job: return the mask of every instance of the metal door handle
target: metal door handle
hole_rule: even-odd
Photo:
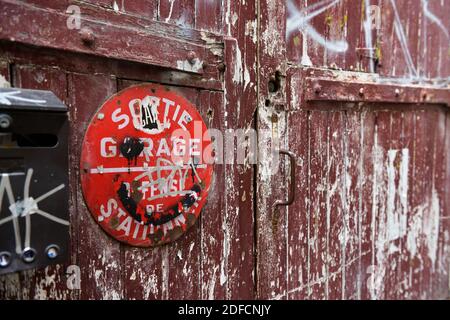
[[[274,208],[275,208],[279,206],[287,206],[291,205],[294,201],[295,197],[295,182],[296,160],[296,155],[290,151],[284,150],[280,150],[279,152],[280,154],[288,156],[290,160],[290,164],[291,172],[290,178],[291,178],[289,191],[288,198],[286,201],[281,200],[277,200],[274,204]]]

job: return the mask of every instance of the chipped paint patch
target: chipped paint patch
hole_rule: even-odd
[[[191,72],[199,72],[203,67],[203,61],[197,58],[195,58],[192,64],[190,61],[186,60],[178,60],[177,63],[177,68],[184,71]]]

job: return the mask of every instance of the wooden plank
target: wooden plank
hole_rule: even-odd
[[[403,112],[390,112],[389,139],[389,148],[387,152],[387,165],[388,175],[387,188],[388,196],[386,206],[386,225],[388,229],[387,236],[389,247],[389,252],[385,278],[386,285],[385,290],[385,299],[396,299],[401,298],[400,290],[400,283],[402,279],[398,278],[399,273],[400,263],[401,241],[406,233],[407,210],[406,206],[407,200],[407,194],[406,185],[408,176],[403,169],[404,167],[408,168],[409,162],[409,150],[404,149],[402,142]]]
[[[427,138],[427,134],[424,119],[426,113],[422,110],[415,111],[414,128],[414,139],[413,170],[413,180],[417,182],[413,186],[411,204],[411,219],[408,220],[409,228],[408,233],[410,233],[411,242],[410,274],[411,292],[410,299],[416,299],[420,298],[421,291],[422,269],[423,265],[422,248],[423,244],[420,238],[423,232],[422,225],[425,207],[424,205],[426,193],[426,182],[427,177],[425,169],[427,164],[426,161]]]
[[[298,89],[301,87],[301,73],[297,70],[288,76],[287,95],[291,111],[288,116],[288,122],[289,148],[297,155],[297,168],[295,181],[289,181],[296,184],[295,202],[288,209],[287,216],[288,222],[288,277],[287,285],[288,299],[306,299],[308,296],[308,284],[309,262],[308,250],[309,212],[309,203],[308,199],[309,191],[309,180],[308,176],[309,168],[309,142],[308,113],[301,108]]]
[[[215,35],[211,34],[207,35],[194,31],[188,33],[180,28],[169,27],[165,24],[148,21],[147,27],[137,26],[124,15],[119,16],[114,13],[102,12],[97,11],[96,19],[84,19],[82,30],[62,28],[59,26],[65,26],[67,18],[65,12],[53,11],[41,7],[12,0],[2,0],[2,18],[0,22],[0,39],[38,46],[90,54],[103,57],[150,64],[199,74],[203,74],[207,77],[218,76],[215,72],[209,73],[202,68],[203,62],[211,66],[218,65],[216,55],[220,49],[209,50],[211,39],[217,39]],[[112,16],[116,18],[125,17],[105,27],[105,22],[100,19],[101,15],[106,15],[106,21]],[[194,52],[197,60],[192,63],[188,61],[189,52]],[[47,25],[46,29],[34,27],[38,25]],[[9,16],[16,16],[16,19],[8,19]],[[33,24],[27,23],[30,19],[34,20]],[[130,43],[134,44],[130,51]]]
[[[415,254],[415,249],[414,228],[416,216],[413,211],[412,203],[412,199],[415,182],[414,177],[414,166],[415,144],[415,112],[411,110],[408,112],[403,112],[403,120],[401,138],[401,142],[403,149],[408,150],[409,158],[409,163],[407,167],[408,173],[407,178],[408,182],[406,187],[408,191],[407,190],[406,208],[407,206],[406,226],[405,235],[400,239],[399,250],[400,250],[399,255],[398,280],[397,297],[399,299],[410,299],[412,293],[411,280],[412,280],[411,265],[412,260]]]
[[[448,211],[446,211],[446,200],[448,197],[446,193],[448,182],[446,173],[447,169],[448,148],[450,136],[449,137],[447,128],[449,120],[448,113],[441,109],[436,111],[438,113],[437,120],[435,124],[436,136],[434,140],[433,171],[434,191],[438,200],[437,205],[439,205],[439,223],[438,230],[434,230],[438,233],[437,245],[435,259],[432,263],[431,267],[430,290],[430,299],[447,299],[449,295],[449,285],[448,281],[449,277],[448,250],[448,239],[445,238],[448,233]]]
[[[245,153],[244,163],[225,167],[225,213],[222,219],[222,231],[224,235],[224,245],[222,250],[223,272],[220,284],[225,284],[227,289],[226,299],[254,299],[256,295],[255,288],[256,269],[255,260],[255,209],[254,204],[256,192],[254,188],[255,166],[248,160],[253,152],[251,143],[253,139],[246,139],[240,147],[244,146],[250,151]],[[258,103],[256,90],[257,68],[257,46],[255,34],[246,32],[246,25],[256,25],[256,2],[241,2],[230,0],[225,0],[222,5],[226,10],[222,11],[223,26],[221,33],[226,35],[224,53],[226,69],[224,73],[224,129],[240,129],[251,134],[256,126],[254,120]],[[224,146],[230,150],[236,150],[226,142]]]
[[[434,108],[425,112],[420,120],[420,125],[425,129],[425,135],[423,138],[426,144],[421,151],[425,153],[424,164],[420,169],[425,178],[423,182],[423,199],[422,204],[424,209],[423,213],[422,228],[423,232],[421,249],[422,263],[422,267],[420,289],[421,299],[430,299],[432,296],[432,276],[435,266],[437,252],[439,232],[440,203],[438,191],[436,189],[436,182],[434,177],[435,163],[434,159],[435,155],[435,151],[437,144],[442,145],[443,141],[439,138],[437,129],[439,124],[439,114],[438,109]]]
[[[70,72],[88,74],[101,74],[107,76],[113,74],[120,78],[144,81],[150,80],[164,84],[201,88],[213,90],[222,90],[223,86],[222,81],[214,77],[210,79],[204,79],[203,75],[193,74],[186,75],[186,73],[156,66],[152,66],[135,62],[120,61],[84,54],[80,54],[72,52],[65,52],[37,47],[32,47],[17,45],[11,46],[6,43],[0,42],[0,50],[5,57],[19,64],[28,64],[31,60],[35,64],[44,65],[49,67],[60,68],[63,66],[66,71]],[[218,72],[214,66],[211,66],[209,72]]]
[[[201,272],[200,276],[201,294],[201,299],[225,299],[226,295],[226,283],[220,282],[226,272],[224,263],[221,259],[221,252],[224,246],[224,234],[221,232],[222,228],[222,220],[225,213],[225,200],[223,196],[223,190],[226,189],[225,180],[225,166],[222,162],[214,165],[213,181],[208,201],[200,219],[201,241]],[[223,94],[214,92],[204,91],[200,91],[199,104],[203,118],[208,128],[218,130],[223,129],[224,110],[221,108],[216,108],[213,106],[220,106],[223,102]],[[223,148],[223,141],[216,141],[218,148]],[[250,193],[245,196],[250,197]]]
[[[346,127],[345,119],[342,111],[332,111],[329,115],[329,127],[328,140],[329,138],[327,173],[328,175],[326,189],[326,224],[327,228],[325,236],[327,256],[326,260],[327,266],[327,275],[328,287],[327,298],[332,300],[339,299],[343,299],[345,290],[345,247],[348,235],[348,231],[344,221],[348,213],[346,187],[346,174],[345,169],[347,160],[344,155],[345,125]]]
[[[329,124],[328,120],[329,116],[328,112],[316,111],[318,112],[310,112],[309,125],[310,146],[309,144],[310,156],[309,161],[310,165],[309,176],[310,191],[309,198],[310,204],[309,253],[310,260],[309,287],[309,291],[311,299],[328,299],[328,271],[327,258],[328,254],[327,249],[327,198],[328,188],[329,156]]]
[[[374,145],[375,153],[373,161],[374,170],[373,196],[374,200],[372,209],[373,215],[374,240],[373,265],[373,271],[372,276],[374,280],[372,284],[372,299],[386,299],[386,274],[389,263],[390,247],[390,236],[389,229],[387,224],[388,216],[392,211],[392,204],[390,196],[394,194],[392,179],[396,176],[393,163],[393,153],[389,152],[390,132],[390,111],[377,111],[376,120],[376,128]],[[391,190],[387,190],[390,185]]]
[[[286,133],[286,121],[285,117],[268,108],[263,110],[259,108],[258,133],[259,137],[258,148],[259,155],[257,192],[258,196],[258,212],[256,224],[258,229],[257,249],[258,275],[257,283],[258,299],[287,299],[287,267],[286,260],[289,223],[287,207],[282,206],[274,207],[275,201],[286,199],[288,190],[286,183],[287,179],[285,164],[288,162],[283,158],[279,158],[279,163],[270,161],[267,155],[272,154],[272,144],[279,140],[280,148],[284,148]]]
[[[439,249],[439,255],[437,268],[439,276],[438,280],[436,281],[438,284],[435,288],[435,296],[442,298],[448,298],[450,288],[450,284],[445,280],[449,278],[450,270],[450,261],[448,257],[450,253],[450,239],[448,236],[450,232],[450,198],[448,195],[450,191],[450,138],[450,116],[448,112],[446,113],[445,144],[444,148],[445,156],[443,161],[445,170],[444,168],[443,176],[445,183],[445,196],[443,205],[444,207],[440,222]]]
[[[374,256],[374,224],[375,220],[374,211],[374,199],[373,194],[375,186],[375,176],[374,163],[376,155],[376,136],[377,132],[376,119],[376,115],[371,109],[366,106],[362,111],[361,118],[361,157],[362,161],[360,165],[360,172],[361,178],[360,182],[361,188],[361,215],[358,222],[360,231],[359,234],[359,255],[361,256],[359,268],[360,279],[359,280],[359,298],[366,300],[373,298],[373,289],[375,277]]]
[[[344,190],[346,197],[346,209],[344,219],[344,225],[346,232],[346,240],[344,244],[344,266],[345,271],[344,288],[342,298],[351,300],[360,299],[360,295],[361,275],[359,271],[360,261],[366,253],[360,251],[360,245],[362,209],[362,185],[364,177],[361,172],[363,164],[363,150],[361,149],[362,139],[361,133],[362,131],[362,110],[357,111],[346,111],[344,115],[345,119],[345,131],[343,147],[344,167],[344,171],[345,177]]]
[[[119,299],[123,297],[123,283],[120,244],[102,231],[92,217],[85,205],[80,186],[78,185],[75,191],[77,200],[76,207],[77,213],[72,219],[76,225],[77,236],[74,240],[77,244],[77,262],[81,269],[81,284],[80,299]],[[69,99],[72,110],[71,117],[73,123],[71,140],[75,147],[73,154],[74,167],[78,167],[79,159],[84,133],[94,112],[106,99],[117,91],[116,80],[112,77],[89,75],[69,74]],[[76,176],[79,178],[79,171]]]
[[[422,227],[422,244],[420,248],[420,253],[422,260],[420,279],[420,297],[423,299],[429,299],[431,296],[431,281],[432,266],[435,261],[439,227],[439,202],[438,195],[435,188],[435,183],[433,177],[434,163],[433,159],[436,139],[436,126],[438,122],[438,112],[434,109],[432,110],[427,110],[420,118],[416,120],[416,128],[423,128],[424,132],[422,138],[425,144],[419,151],[423,154],[423,163],[419,163],[420,167],[416,168],[416,173],[419,169],[424,178],[422,182],[422,200],[419,208],[423,208]],[[418,129],[416,132],[420,132]]]
[[[450,105],[450,94],[447,89],[428,86],[396,85],[392,83],[375,83],[360,79],[359,82],[356,74],[352,73],[354,78],[347,81],[328,79],[319,79],[310,77],[306,81],[305,99],[309,101],[331,101],[354,102],[387,103],[394,103],[398,104],[402,103],[413,104],[426,103],[427,105],[434,104],[439,104]]]
[[[285,300],[288,296],[287,286],[288,274],[287,253],[289,224],[287,208],[282,206],[273,208],[274,201],[286,199],[288,190],[285,164],[287,160],[283,158],[281,163],[273,163],[268,155],[272,154],[272,149],[289,148],[287,141],[287,113],[277,111],[276,107],[283,110],[287,105],[286,93],[284,81],[286,76],[285,53],[285,45],[286,32],[284,27],[285,23],[286,2],[277,3],[267,0],[259,1],[259,9],[258,54],[259,60],[257,105],[258,154],[257,205],[258,209],[256,222],[257,232],[257,297],[261,299],[276,298]],[[223,31],[229,33],[234,25]],[[246,52],[247,60],[250,52]],[[253,41],[250,36],[247,41]],[[251,63],[246,66],[251,69]],[[279,147],[274,145],[279,141]],[[269,91],[269,84],[273,89]]]

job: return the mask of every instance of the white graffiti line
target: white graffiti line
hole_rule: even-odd
[[[7,173],[9,174],[4,173],[0,174],[1,177],[6,176],[12,177],[13,176],[21,176],[25,175],[25,174],[21,172],[16,172],[18,173]]]
[[[5,174],[2,174],[2,178],[0,182],[0,211],[2,206],[3,196],[6,190],[6,192],[10,206],[15,203],[15,199],[10,182],[9,175]],[[18,220],[18,215],[14,208],[10,207],[11,215],[10,219],[4,219],[0,224],[1,225],[12,220],[13,224],[15,239],[16,249],[16,253],[19,254],[22,252],[20,232]]]
[[[315,30],[312,26],[308,25],[305,26],[304,32],[309,35],[312,39],[327,49],[331,51],[340,52],[346,52],[348,49],[348,43],[344,40],[338,40],[330,41],[328,40]]]
[[[26,248],[30,247],[31,231],[31,224],[30,217],[28,214],[25,218],[26,223],[25,242],[24,246]],[[24,186],[24,198],[22,199],[29,199],[29,191],[31,180],[32,175],[34,170],[30,168],[27,173],[27,174]]]
[[[158,168],[156,167],[117,167],[105,168],[102,166],[100,166],[96,168],[92,168],[90,171],[91,174],[109,174],[120,173],[137,172],[150,173],[155,172],[158,170],[171,170],[174,168],[171,166],[162,166]],[[182,169],[189,169],[191,165],[185,165],[183,166],[178,166]],[[201,164],[203,165],[197,165],[197,168],[203,169],[206,168],[206,164]]]
[[[52,195],[57,192],[65,188],[65,186],[63,183],[55,188],[49,191],[43,195],[39,197],[34,201],[37,203],[38,203]]]
[[[11,92],[0,92],[0,102],[1,104],[10,105],[12,104],[10,100],[20,101],[25,102],[31,103],[40,104],[46,103],[46,100],[43,100],[31,99],[15,96],[21,93],[20,91],[13,91]]]
[[[70,225],[69,221],[56,217],[46,212],[41,210],[37,210],[35,213],[44,217],[57,223],[68,226]]]
[[[300,10],[289,0],[287,7],[290,15],[287,20],[286,35],[289,36],[293,31],[298,30],[303,33],[304,36],[308,36],[328,50],[338,52],[344,52],[348,50],[348,43],[344,40],[328,40],[313,27],[309,23],[310,20],[332,7],[338,4],[341,0],[325,0],[304,9]],[[308,11],[315,9],[317,9],[311,12]]]
[[[418,76],[417,70],[414,65],[410,51],[408,45],[407,40],[401,21],[396,5],[395,1],[394,0],[390,0],[391,4],[392,5],[395,17],[394,25],[396,34],[400,42],[404,55],[410,74],[410,76],[417,78]]]
[[[165,21],[167,24],[170,20],[172,15],[173,7],[175,0],[169,0],[170,4],[169,14],[168,15],[166,19],[165,20]]]
[[[307,23],[312,19],[332,7],[338,4],[342,0],[327,0],[321,1],[303,9],[299,10],[291,0],[287,4],[287,9],[289,13],[291,13],[287,21],[287,25],[286,32],[289,36],[292,32],[297,30]],[[308,12],[317,9],[317,10],[312,12],[308,14]]]
[[[450,35],[448,31],[440,19],[428,9],[428,0],[422,0],[422,5],[423,11],[425,16],[438,26],[444,33],[448,39],[450,39]]]
[[[1,210],[3,198],[5,190],[8,197],[9,205],[10,203],[9,210],[11,212],[11,216],[0,220],[0,226],[8,222],[13,221],[16,247],[16,253],[18,254],[22,253],[22,243],[20,233],[20,227],[18,219],[20,217],[25,217],[25,234],[24,247],[29,247],[31,242],[31,220],[30,216],[33,214],[37,214],[55,222],[65,225],[71,225],[68,221],[56,217],[38,208],[38,203],[63,189],[66,185],[62,184],[42,195],[36,199],[31,198],[29,192],[33,170],[34,169],[29,169],[25,179],[23,195],[24,195],[24,199],[20,201],[15,201],[9,177],[11,176],[24,175],[12,173],[10,174],[1,174],[0,189],[0,208]]]
[[[372,37],[372,21],[370,11],[370,0],[365,0],[365,11],[366,19],[363,25],[364,26],[366,47],[369,48],[368,55],[369,53],[369,64],[370,72],[374,74],[374,68],[373,51],[370,49],[373,48]]]

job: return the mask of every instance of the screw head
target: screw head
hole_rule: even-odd
[[[11,262],[11,254],[8,252],[0,252],[0,268],[5,268],[9,266]]]
[[[313,89],[314,89],[315,94],[319,94],[320,93],[322,88],[321,87],[319,84],[315,84]]]
[[[223,63],[219,63],[217,67],[219,72],[224,72],[226,68],[226,65]]]
[[[360,88],[359,91],[359,95],[362,96],[364,95],[364,88]]]
[[[54,259],[58,257],[60,249],[57,245],[49,245],[46,250],[46,254],[49,259]]]
[[[194,64],[196,57],[196,53],[194,51],[190,51],[189,53],[188,51],[187,60],[190,62],[188,63]]]
[[[90,28],[84,27],[79,32],[80,37],[84,44],[88,46],[89,46],[93,45],[95,41],[95,37],[94,33]]]
[[[25,248],[22,253],[22,260],[26,263],[32,263],[36,258],[36,250],[33,249],[33,248],[27,247],[29,248]]]
[[[99,113],[97,116],[97,117],[99,120],[103,120],[105,116],[103,113]]]
[[[400,91],[397,87],[397,89],[395,89],[395,96],[398,97],[399,97],[400,93]]]
[[[12,118],[9,115],[5,114],[1,114],[0,117],[0,129],[7,129],[11,126],[12,122]]]

